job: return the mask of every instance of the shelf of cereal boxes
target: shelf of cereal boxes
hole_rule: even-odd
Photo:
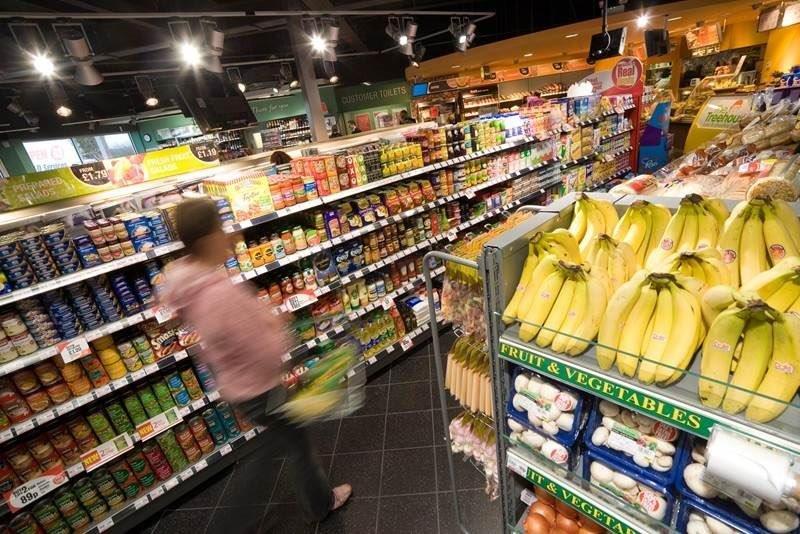
[[[156,317],[160,323],[165,321],[160,313],[160,309],[156,307],[141,312],[112,323],[108,323],[96,329],[85,332],[77,337],[62,341],[55,345],[38,350],[28,355],[19,357],[7,363],[0,366],[0,376],[6,375],[50,358],[74,348],[86,349],[85,345],[89,342]]]
[[[466,155],[453,158],[414,169],[356,187],[347,189],[342,191],[279,210],[275,212],[233,224],[228,232],[235,232],[280,218],[290,214],[300,212],[314,207],[337,202],[345,198],[370,190],[383,187],[387,185],[457,164],[536,141],[536,138],[523,136],[507,141],[502,144]]]
[[[176,474],[159,484],[137,499],[118,510],[110,513],[107,517],[95,523],[86,530],[83,534],[99,534],[107,531],[149,504],[163,496],[167,493],[209,467],[222,461],[225,457],[243,446],[265,430],[261,428],[255,428],[243,433],[217,448],[181,472]]]
[[[287,256],[278,260],[243,273],[230,277],[234,283],[240,283],[275,270],[279,268],[296,262],[317,253],[384,227],[432,209],[460,198],[473,198],[478,191],[503,183],[552,164],[558,160],[548,160],[536,165],[525,167],[467,189],[446,196],[377,221],[343,235]]]
[[[325,286],[317,288],[314,292],[314,297],[319,297],[346,285],[404,257],[425,247],[433,245],[445,239],[452,241],[456,239],[458,232],[482,222],[522,203],[525,199],[518,199],[507,204],[491,210],[477,217],[468,220],[450,229],[402,250],[386,258],[347,275]],[[314,303],[317,298],[308,298],[297,304],[285,303],[275,308],[276,314],[288,311],[296,311]],[[556,180],[550,180],[541,185],[542,189],[560,181],[560,177]]]
[[[424,280],[424,275],[420,274],[410,279],[400,286],[379,299],[364,306],[355,311],[348,314],[346,321],[323,333],[311,340],[299,345],[281,357],[284,362],[295,360],[306,353],[312,348],[330,339],[343,333],[347,328],[348,323],[355,320],[382,306],[387,311],[393,304],[394,298],[404,294],[415,288],[418,283]],[[445,269],[443,266],[432,271],[432,276],[436,277],[442,274]]]
[[[72,399],[54,407],[39,413],[29,419],[16,424],[0,433],[0,443],[4,443],[29,431],[77,409],[85,405],[126,387],[158,372],[169,368],[178,362],[198,353],[201,345],[197,344],[162,358],[155,363],[145,366],[141,369],[130,373],[125,376],[93,390],[86,394]]]
[[[548,466],[546,460],[540,460],[532,453],[519,447],[512,447],[507,451],[506,460],[507,468],[566,504],[588,516],[611,532],[624,532],[628,534],[651,534],[670,531],[668,526],[654,524],[631,510],[622,509],[610,495],[598,489],[587,487],[588,483],[582,480],[578,476],[555,465]]]
[[[0,509],[0,515],[26,507],[52,491],[69,480],[82,474],[90,472],[110,462],[131,450],[135,443],[150,439],[176,425],[189,415],[211,404],[221,397],[217,391],[213,391],[184,407],[173,407],[137,426],[137,430],[132,433],[123,433],[82,454],[80,461],[54,474],[46,474],[41,477],[31,480],[13,489]],[[27,497],[18,504],[21,494]]]
[[[5,295],[0,296],[0,307],[5,305],[59,288],[68,286],[124,267],[154,259],[183,248],[183,244],[179,241],[157,246],[147,252],[141,252],[116,260],[111,261],[97,266],[84,269],[47,281],[35,284],[26,288],[15,290]]]

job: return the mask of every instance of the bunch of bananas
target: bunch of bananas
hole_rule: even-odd
[[[637,263],[637,258],[631,246],[624,242],[616,240],[607,234],[601,233],[591,239],[584,255],[584,259],[595,269],[601,269],[607,272],[614,290],[631,278],[636,271]]]
[[[710,327],[702,349],[701,366],[701,378],[698,384],[698,393],[703,404],[713,408],[722,407],[726,412],[734,414],[744,410],[746,419],[758,422],[767,422],[779,416],[786,408],[800,386],[800,316],[792,313],[782,313],[770,307],[761,300],[736,298],[731,306],[717,315]]]
[[[512,298],[504,310],[502,319],[506,324],[510,324],[517,320],[525,317],[532,303],[535,286],[543,280],[543,273],[551,266],[541,263],[546,256],[551,256],[548,262],[561,260],[572,263],[581,263],[581,257],[577,241],[568,230],[561,228],[550,232],[537,232],[529,242],[528,252],[517,287]]]
[[[660,270],[694,277],[708,287],[729,283],[729,273],[727,267],[723,262],[719,251],[715,248],[702,248],[702,249],[680,252],[667,257],[656,270]]]
[[[596,335],[599,328],[603,312],[612,291],[611,284],[607,274],[601,269],[588,269],[578,264],[557,260],[551,254],[542,259],[544,278],[538,280],[534,278],[531,282],[535,285],[529,310],[524,316],[520,316],[522,323],[519,334],[520,339],[527,342],[533,339],[536,344],[545,347],[551,346],[553,351],[576,355],[585,350]]]
[[[729,214],[727,209],[721,201],[714,199],[706,199],[699,195],[691,194],[681,199],[679,207],[669,220],[657,246],[647,258],[646,265],[650,268],[654,268],[670,255],[685,251],[715,247],[718,241],[720,228]]]
[[[666,207],[643,200],[638,200],[631,204],[613,230],[612,237],[630,245],[636,254],[638,268],[643,267],[651,251],[657,247],[670,218],[670,212]]]
[[[574,205],[574,213],[568,230],[580,244],[580,251],[584,256],[593,239],[600,234],[611,234],[618,221],[618,214],[612,203],[608,200],[592,198],[583,193],[579,193]]]
[[[733,210],[725,223],[718,244],[731,275],[731,284],[735,287],[744,286],[760,273],[766,271],[786,257],[800,256],[800,222],[790,206],[784,200],[757,198],[739,203]]]
[[[706,330],[701,317],[700,296],[701,284],[694,278],[672,273],[649,273],[645,270],[640,270],[613,294],[606,310],[599,330],[596,357],[601,368],[607,370],[616,362],[619,372],[628,377],[638,376],[639,380],[647,384],[668,385],[680,379],[702,341]]]
[[[771,307],[781,312],[793,311],[800,314],[800,256],[791,256],[780,261],[767,271],[757,275],[741,288],[744,293],[753,292]]]

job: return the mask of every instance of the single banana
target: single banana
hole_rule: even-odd
[[[704,333],[699,308],[699,303],[693,294],[673,283],[669,287],[673,307],[672,312],[673,320],[666,350],[660,360],[661,365],[656,367],[655,382],[663,386],[673,383],[681,378],[691,362]]]
[[[538,333],[549,314],[558,296],[560,290],[565,280],[565,276],[563,270],[558,266],[556,270],[547,277],[538,288],[529,311],[527,315],[523,318],[523,323],[519,332],[519,336],[522,341],[527,342],[534,338]]]
[[[614,291],[629,279],[631,270],[626,263],[627,259],[624,252],[623,253],[622,245],[630,251],[630,246],[626,243],[620,243],[622,246],[618,246],[613,249],[609,261],[608,274]]]
[[[598,268],[607,271],[609,267],[610,255],[610,251],[606,242],[601,243],[594,262],[591,264],[593,268]]]
[[[740,246],[742,230],[749,211],[749,205],[745,202],[741,202],[733,211],[724,226],[723,231],[718,242],[718,247],[723,259],[723,263],[727,266],[731,285],[738,288],[741,285],[740,270],[741,259],[740,254]]]
[[[771,201],[772,205],[781,221],[788,231],[789,235],[793,237],[796,249],[800,249],[800,220],[792,208],[785,200],[779,199],[772,199]]]
[[[600,236],[596,236],[591,242],[583,256],[583,260],[593,265],[595,261],[596,256],[601,247]]]
[[[635,376],[641,354],[643,342],[643,335],[650,319],[654,312],[658,296],[658,293],[647,281],[642,287],[638,298],[626,320],[619,341],[616,364],[619,371],[625,376],[631,377]]]
[[[762,299],[767,299],[784,285],[786,281],[792,278],[794,269],[800,269],[800,258],[794,257],[788,257],[778,263],[768,270],[758,274],[745,284],[742,284],[742,291],[748,291],[757,292]]]
[[[666,351],[673,324],[673,310],[672,295],[668,286],[659,288],[655,311],[651,320],[652,328],[650,332],[646,332],[644,341],[642,354],[643,358],[638,370],[638,379],[645,384],[650,384],[654,382],[658,365]]]
[[[752,421],[763,423],[769,422],[779,416],[790,404],[800,386],[800,316],[793,314],[782,314],[773,324],[773,354],[766,373],[757,390],[750,402],[745,413],[745,417]]]
[[[606,310],[607,298],[606,289],[600,279],[593,277],[589,277],[586,283],[587,292],[586,310],[584,317],[575,335],[567,345],[566,350],[567,354],[575,356],[585,351],[589,344],[597,335]]]
[[[781,312],[788,312],[792,306],[800,297],[800,271],[795,277],[788,280],[781,288],[765,299],[766,304],[775,309]]]
[[[529,244],[529,248],[528,255],[525,260],[520,278],[515,291],[511,299],[505,309],[503,313],[502,319],[506,325],[513,323],[517,317],[517,312],[524,293],[527,286],[530,282],[531,276],[538,264],[538,257],[533,246]]]
[[[580,252],[578,243],[568,230],[563,228],[557,228],[550,232],[544,233],[541,238],[541,245],[552,253],[557,252],[558,259],[572,263],[582,263],[582,258]]]
[[[656,268],[663,260],[677,251],[677,247],[685,225],[686,217],[686,211],[679,208],[672,217],[666,227],[661,238],[659,245],[651,251],[646,263],[647,267],[651,269]]]
[[[721,260],[716,258],[703,259],[701,263],[706,279],[706,284],[710,286],[722,284],[726,285],[730,282],[730,278],[728,270]]]
[[[610,234],[612,233],[619,219],[617,211],[612,202],[604,199],[592,198],[591,201],[600,212],[602,212],[605,222],[604,230],[603,233]]]
[[[726,393],[733,353],[746,324],[747,312],[737,307],[732,307],[720,313],[711,325],[703,344],[701,360],[701,377],[698,384],[698,391],[700,398],[704,405],[714,408],[719,407]]]
[[[619,239],[630,244],[637,254],[637,260],[638,262],[640,248],[645,241],[648,235],[648,222],[645,216],[644,210],[634,204],[629,207],[627,211],[631,212],[630,222],[630,226],[625,236]],[[641,262],[638,266],[642,266]]]
[[[730,213],[730,214],[723,224],[722,232],[724,233],[728,231],[728,229],[734,222],[738,218],[742,217],[742,216],[746,217],[743,212],[749,209],[750,205],[748,201],[745,200],[738,203]]]
[[[720,232],[718,223],[716,217],[701,204],[697,204],[696,209],[698,212],[699,225],[697,242],[694,248],[699,249],[709,248],[713,249],[717,244]]]
[[[583,238],[586,232],[587,219],[586,216],[586,203],[583,197],[579,197],[574,204],[573,215],[571,222],[568,229],[575,239],[580,242]]]
[[[516,316],[519,321],[526,316],[530,310],[536,295],[539,287],[548,276],[557,270],[559,260],[553,254],[544,254],[544,256],[539,256],[539,260],[524,290],[523,295],[519,303]]]
[[[547,347],[550,345],[566,319],[568,313],[574,296],[577,283],[573,278],[567,278],[564,282],[560,290],[551,310],[546,319],[543,326],[539,331],[535,339],[535,343],[542,347]]]
[[[697,241],[699,233],[699,215],[694,205],[690,203],[684,204],[683,203],[679,209],[686,209],[686,216],[685,223],[681,237],[677,247],[678,252],[693,250],[697,247]]]
[[[735,289],[728,285],[718,285],[709,288],[703,295],[701,301],[701,307],[704,321],[709,327],[719,313],[735,302]]]
[[[743,332],[744,337],[740,359],[729,385],[722,404],[722,409],[728,413],[735,414],[745,409],[752,397],[752,392],[757,389],[765,375],[773,352],[773,328],[770,320],[759,317],[750,317]]]
[[[625,212],[622,217],[619,218],[617,223],[614,227],[611,233],[612,237],[617,240],[622,240],[629,230],[630,228],[632,211],[628,208]]]
[[[640,246],[636,249],[637,265],[644,267],[649,251],[649,246],[653,230],[652,212],[649,208],[649,203],[640,208],[640,210],[645,222],[645,233]]]
[[[800,257],[800,252],[794,242],[793,238],[789,233],[788,228],[783,224],[782,219],[778,216],[777,211],[771,203],[767,203],[762,207],[764,219],[763,226],[764,239],[766,244],[766,248],[771,264],[774,265],[778,263],[786,257]]]
[[[596,355],[599,366],[604,370],[610,369],[616,360],[616,352],[624,325],[627,318],[638,299],[642,284],[647,275],[647,271],[641,270],[634,275],[630,280],[618,288],[609,300],[608,305],[599,328]]]
[[[729,215],[729,210],[722,200],[715,198],[703,198],[703,206],[715,216],[719,227],[721,229]]]
[[[767,258],[766,245],[764,240],[763,225],[761,218],[761,207],[755,206],[751,211],[749,216],[745,222],[742,230],[740,250],[741,254],[740,269],[740,277],[742,285],[748,284],[746,283],[758,274],[767,270],[771,267]]]
[[[665,206],[658,204],[650,203],[649,207],[652,223],[652,229],[645,258],[645,262],[654,249],[660,246],[662,238],[671,219],[671,213]]]
[[[564,321],[558,332],[553,339],[550,348],[555,352],[562,353],[566,351],[578,333],[583,322],[587,320],[588,312],[589,295],[588,282],[585,276],[581,276],[576,282],[574,294]]]

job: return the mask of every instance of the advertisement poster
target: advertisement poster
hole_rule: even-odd
[[[581,83],[587,81],[592,84],[594,93],[608,95],[630,94],[634,96],[642,95],[644,84],[643,85],[644,67],[639,58],[627,56],[599,60],[595,66],[595,72],[581,80]]]
[[[365,113],[355,115],[354,120],[359,130],[362,132],[368,131],[372,129],[372,126],[369,114]]]
[[[752,104],[752,95],[732,95],[728,96],[715,96],[708,99],[698,112],[687,136],[684,150],[689,152],[712,138],[721,131],[732,129],[737,127],[741,118],[748,114]]]
[[[215,143],[196,143],[145,153],[91,163],[10,177],[0,182],[0,210],[5,211],[42,204],[174,176],[219,165],[217,149]]]

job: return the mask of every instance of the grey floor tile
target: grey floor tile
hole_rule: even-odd
[[[271,504],[268,508],[261,527],[260,532],[264,534],[314,534],[317,527],[317,523],[308,523],[304,521],[300,510],[296,504],[292,503],[290,504]]]
[[[390,449],[429,446],[433,445],[433,438],[431,422],[432,412],[430,411],[414,412],[388,414],[386,421],[386,433],[385,448]]]
[[[449,432],[443,432],[441,413],[440,409],[437,408],[434,412],[434,437],[436,441],[436,445],[443,445],[443,439],[449,437]],[[451,408],[448,408],[447,412],[448,418],[448,428],[451,421],[464,410],[460,407],[455,407]]]
[[[372,416],[346,418],[342,419],[338,442],[336,448],[336,452],[360,452],[381,450],[383,446],[385,414]]]
[[[435,495],[414,495],[410,496],[381,497],[379,508],[378,532],[396,534],[431,534],[436,532],[436,500]]]
[[[273,488],[278,477],[283,460],[274,459],[267,463],[248,462],[237,465],[231,478],[227,485],[218,506],[235,506],[264,505],[268,504]]]
[[[153,534],[162,515],[162,511],[159,511],[137,525],[136,526],[135,531],[139,534]]]
[[[431,391],[431,384],[428,380],[423,382],[415,382],[396,384],[392,384],[389,388],[389,392],[388,413],[428,410],[432,407],[430,389]]]
[[[472,533],[490,533],[503,531],[502,515],[500,499],[491,502],[483,490],[458,491],[459,507],[461,514],[461,518],[465,527]],[[460,534],[455,517],[455,513],[452,503],[453,496],[451,492],[437,494],[439,510],[439,525],[441,534]]]
[[[439,409],[440,405],[439,389],[438,385],[435,380],[432,380],[431,394],[432,404],[433,408]],[[460,405],[458,400],[456,400],[449,390],[445,389],[444,391],[446,400],[446,405],[448,408],[459,407]]]
[[[316,453],[322,455],[332,453],[336,442],[337,433],[339,429],[339,420],[332,420],[330,421],[325,421],[309,426],[307,430],[310,439]]]
[[[390,382],[391,366],[390,366],[380,371],[378,374],[373,376],[368,379],[367,386],[380,385],[385,385]]]
[[[292,481],[289,464],[285,462],[282,467],[272,494],[271,503],[293,503],[297,501]],[[332,455],[318,455],[317,459],[327,474],[330,467]]]
[[[457,490],[483,490],[486,486],[486,478],[473,463],[469,461],[465,461],[463,453],[453,453],[455,481]],[[447,460],[447,446],[436,447],[436,462],[438,486],[439,491],[451,490],[452,486],[449,474],[449,468]]]
[[[389,385],[381,385],[379,386],[372,386],[364,388],[365,392],[365,399],[364,404],[357,412],[353,413],[354,416],[384,414],[386,412],[389,390]]]
[[[361,534],[376,533],[376,518],[378,510],[379,500],[375,498],[358,499],[353,499],[340,509],[332,513],[324,521],[320,523],[317,532],[319,534],[342,534],[346,533]]]
[[[169,505],[168,509],[214,508],[223,492],[225,487],[233,473],[235,468],[231,467],[220,472],[178,500]]]
[[[379,495],[379,491],[381,467],[381,452],[369,452],[365,453],[339,454],[334,456],[331,472],[330,481],[333,486],[344,483],[350,483],[353,488],[353,495],[359,497],[375,497]]]
[[[258,532],[260,526],[266,510],[266,506],[235,506],[235,507],[216,508],[208,527],[206,534],[254,534]]]
[[[197,509],[193,510],[182,510],[166,511],[162,516],[153,534],[198,534],[198,532],[203,532],[210,521],[213,514],[213,509]]]
[[[415,357],[415,358],[406,357],[391,367],[391,384],[406,382],[429,380],[431,378],[428,358]]]
[[[434,460],[434,452],[433,447],[385,451],[383,458],[383,475],[381,485],[381,496],[416,493],[435,492],[436,488]]]

